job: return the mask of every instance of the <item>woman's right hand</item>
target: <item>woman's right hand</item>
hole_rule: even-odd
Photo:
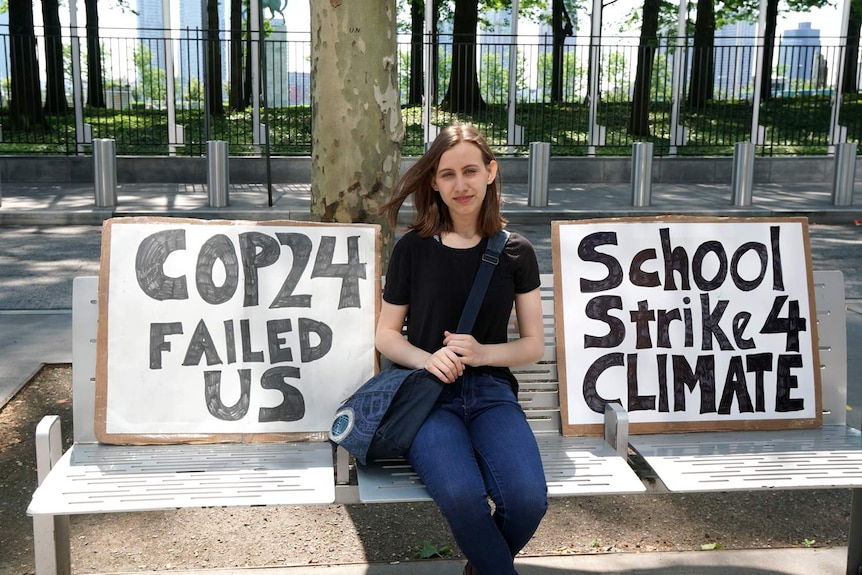
[[[423,367],[430,373],[438,378],[446,384],[454,383],[463,373],[464,369],[464,365],[459,356],[451,350],[444,347],[431,354]]]

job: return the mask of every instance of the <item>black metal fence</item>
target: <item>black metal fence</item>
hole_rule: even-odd
[[[722,38],[723,45],[695,52],[689,39],[681,43],[668,38],[653,49],[647,92],[638,92],[638,45],[630,38],[604,38],[591,65],[589,45],[568,44],[555,54],[549,37],[481,36],[475,51],[476,73],[465,84],[475,86],[480,97],[465,103],[450,92],[452,64],[462,46],[454,45],[451,37],[441,36],[430,57],[436,71],[429,92],[411,78],[425,76],[418,57],[426,47],[398,44],[400,86],[405,127],[404,155],[418,154],[425,148],[426,116],[435,127],[457,120],[479,124],[492,144],[504,153],[525,154],[533,141],[550,142],[553,155],[628,155],[634,142],[652,141],[656,155],[730,155],[736,142],[752,140],[754,113],[766,132],[757,149],[760,155],[825,154],[833,141],[862,139],[860,100],[854,93],[835,98],[841,50],[839,39],[776,42],[773,53],[773,72],[762,103],[755,107],[755,64],[759,38]],[[11,118],[12,60],[30,40],[0,34],[0,153],[87,154],[92,138],[114,138],[120,155],[204,155],[208,139],[228,141],[231,155],[259,155],[267,142],[272,155],[309,155],[311,146],[311,113],[310,38],[273,29],[261,46],[259,74],[249,73],[250,50],[258,49],[245,40],[240,53],[232,57],[228,31],[210,40],[197,28],[165,33],[161,30],[101,31],[102,91],[94,91],[88,81],[87,45],[83,38],[64,37],[62,76],[52,86],[45,69],[36,70],[42,102],[63,97],[67,106],[46,112],[44,125],[22,127]],[[589,98],[592,65],[596,65],[598,101],[591,106]],[[255,106],[248,86],[259,81],[259,105]],[[837,124],[846,134],[834,138],[836,109],[840,111]],[[242,74],[231,74],[232,63],[242,63]],[[421,103],[427,96],[432,107],[427,117]],[[37,35],[39,50],[45,50],[45,36]],[[645,122],[635,122],[635,111],[646,114]],[[206,68],[207,59],[221,64]],[[221,89],[206,90],[211,82]],[[71,62],[77,50],[80,62]]]

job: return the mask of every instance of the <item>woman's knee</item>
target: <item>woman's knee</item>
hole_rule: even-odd
[[[520,518],[528,522],[534,521],[538,523],[546,513],[548,505],[547,489],[543,478],[541,482],[534,482],[520,485],[504,493],[497,504],[508,517]]]

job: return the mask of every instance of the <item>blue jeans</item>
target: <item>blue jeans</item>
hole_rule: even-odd
[[[524,413],[508,383],[469,368],[455,383],[445,386],[436,405],[414,439],[407,457],[427,487],[449,525],[458,546],[480,575],[516,575],[513,558],[530,540],[547,510],[547,489],[538,448]],[[494,503],[493,515],[488,500],[489,496]]]

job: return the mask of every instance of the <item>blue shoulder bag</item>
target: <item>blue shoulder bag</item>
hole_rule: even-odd
[[[404,456],[412,443],[413,439],[434,405],[444,385],[440,380],[423,369],[412,370],[399,368],[391,368],[381,371],[366,382],[343,403],[336,413],[329,435],[332,442],[345,448],[363,465],[370,459],[381,459]],[[502,230],[490,238],[463,310],[456,332],[467,333],[471,331],[495,267],[509,237],[509,232]]]

